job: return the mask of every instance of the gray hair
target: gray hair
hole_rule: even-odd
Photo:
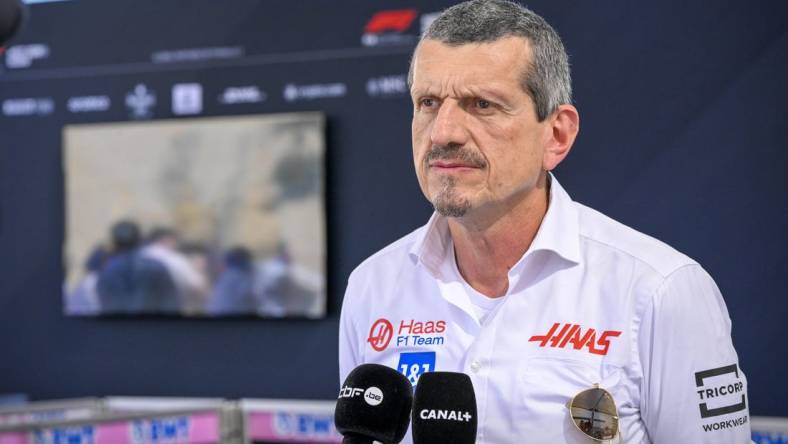
[[[568,57],[560,38],[553,28],[540,16],[525,7],[507,0],[471,0],[451,7],[442,12],[421,36],[420,43],[425,40],[435,40],[448,45],[455,46],[471,43],[490,43],[509,36],[523,37],[529,42],[533,55],[522,77],[522,88],[531,97],[535,104],[538,120],[542,121],[562,104],[571,104],[571,78]],[[413,77],[413,60],[412,59],[407,82],[412,87]]]

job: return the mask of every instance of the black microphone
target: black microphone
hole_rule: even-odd
[[[24,16],[24,9],[22,3],[18,0],[0,0],[0,46],[4,45],[9,40],[13,37],[20,27]]]
[[[371,444],[375,441],[385,444],[397,444],[403,439],[408,429],[413,398],[412,385],[406,377],[397,371],[379,364],[362,364],[351,371],[340,390],[335,411],[335,423],[337,431],[343,435],[343,444]]]
[[[475,394],[471,380],[468,375],[462,373],[446,372],[427,372],[420,376],[415,391],[413,403],[413,420],[412,428],[413,444],[443,443],[462,444],[472,444],[476,442],[477,422],[477,410]]]

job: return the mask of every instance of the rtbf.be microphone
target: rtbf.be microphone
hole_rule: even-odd
[[[335,411],[335,422],[337,431],[343,435],[343,444],[371,444],[376,441],[385,444],[397,444],[403,439],[408,429],[413,398],[413,389],[408,379],[397,371],[379,364],[362,364],[350,372],[342,386],[338,398]]]
[[[416,386],[413,402],[412,417],[412,435],[414,444],[433,444],[437,443],[470,444],[475,443],[477,428],[477,409],[474,389],[471,380],[468,375],[462,373],[444,372],[429,372],[421,375]]]

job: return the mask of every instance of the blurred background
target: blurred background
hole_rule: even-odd
[[[253,404],[232,404],[234,411],[284,412],[256,430],[284,430],[291,439],[334,439],[325,404],[268,404],[260,399],[332,400],[338,387],[337,342],[339,311],[348,274],[367,256],[426,222],[431,210],[419,191],[412,165],[410,142],[411,106],[406,83],[407,64],[420,32],[449,1],[346,1],[73,0],[27,3],[23,27],[0,51],[0,385],[8,403],[90,397],[87,412],[155,406],[182,409],[194,404],[167,404],[163,397],[202,397],[214,417],[204,429],[223,433],[222,400],[254,399]],[[574,100],[581,114],[581,132],[572,152],[555,174],[574,199],[663,241],[699,261],[718,282],[733,322],[733,339],[749,383],[749,409],[754,417],[788,417],[785,328],[788,311],[788,185],[785,143],[788,133],[784,105],[788,98],[788,1],[557,2],[538,0],[526,4],[553,24],[565,42],[573,69]],[[68,255],[68,216],[79,198],[68,199],[68,146],[88,128],[103,128],[109,150],[133,149],[117,130],[134,124],[144,128],[162,121],[177,133],[179,125],[281,113],[317,115],[324,148],[317,170],[325,219],[318,222],[316,242],[325,252],[313,263],[324,275],[325,304],[318,315],[273,320],[250,316],[210,319],[187,316],[67,316],[63,310],[64,282],[86,259]],[[150,442],[153,436],[178,436],[202,419],[184,422],[179,415],[165,420],[132,423],[139,442]],[[157,397],[149,404],[127,404],[127,397]],[[55,442],[56,432],[37,429],[42,442]],[[782,442],[777,434],[762,433],[757,442]],[[45,409],[24,418],[62,417]]]
[[[252,315],[277,318],[294,317],[321,318],[325,313],[325,219],[323,191],[324,117],[317,113],[279,114],[78,125],[68,125],[62,134],[66,208],[64,262],[66,273],[63,310],[69,315],[130,315],[149,314],[199,316]]]

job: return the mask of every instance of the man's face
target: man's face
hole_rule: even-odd
[[[431,40],[423,40],[414,56],[411,94],[414,105],[412,125],[412,139],[415,168],[422,191],[439,212],[447,216],[460,217],[480,211],[505,212],[524,200],[535,187],[543,171],[544,146],[550,135],[549,125],[538,122],[533,101],[520,84],[531,54],[526,40],[518,37],[509,37],[490,43],[450,46]]]

